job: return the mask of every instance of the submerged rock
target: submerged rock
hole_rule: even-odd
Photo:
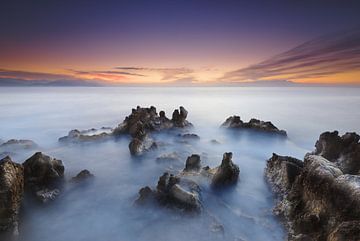
[[[169,162],[180,162],[181,160],[179,154],[176,152],[172,152],[170,153],[166,153],[161,155],[156,158],[156,162],[160,163]]]
[[[0,144],[0,155],[5,156],[11,154],[20,150],[30,150],[34,149],[39,146],[33,141],[31,140],[18,139],[20,140],[14,139],[12,139]]]
[[[334,131],[332,132],[325,132],[321,134],[318,140],[315,145],[316,149],[312,154],[320,155],[332,162],[335,162],[344,173],[349,174],[358,174],[360,170],[360,144],[359,142],[360,136],[355,133],[347,133],[340,137],[338,131]]]
[[[13,162],[8,156],[0,160],[0,233],[5,231],[17,235],[18,233],[18,219],[19,211],[21,203],[23,197],[24,185],[24,181],[23,174],[24,170],[22,165]]]
[[[41,201],[46,202],[53,199],[52,197],[57,196],[64,177],[64,167],[61,160],[56,159],[46,155],[40,152],[37,152],[23,163],[24,171],[25,189],[36,195]]]
[[[111,137],[111,133],[107,132],[105,132],[109,130],[107,128],[103,128],[101,129],[103,132],[96,134],[93,133],[99,132],[95,129],[93,129],[82,131],[80,131],[76,129],[70,131],[67,136],[66,136],[59,138],[59,142],[67,143],[65,142],[78,143],[85,142],[98,141],[105,140]]]
[[[229,152],[228,153],[224,153],[222,162],[220,166],[216,168],[216,170],[212,178],[211,182],[212,186],[217,187],[229,185],[236,183],[238,179],[240,172],[240,170],[238,166],[232,162],[232,154],[233,153]]]
[[[93,178],[94,176],[89,170],[85,169],[81,171],[75,176],[70,180],[73,182],[78,182],[85,181],[85,180]]]
[[[285,130],[281,130],[279,129],[269,121],[262,121],[254,118],[252,119],[248,122],[243,122],[240,117],[241,116],[232,116],[227,118],[225,122],[221,125],[221,127],[231,129],[248,130],[252,130],[266,133],[277,134],[281,136],[287,136],[287,134]]]
[[[342,162],[347,159],[339,159],[340,155],[352,157],[352,155],[345,155],[344,150],[353,150],[356,145],[356,135],[347,135],[347,138],[342,139],[335,133],[326,133],[321,135],[319,140],[316,145],[316,151],[312,154],[307,154],[302,162],[294,158],[281,156],[274,154],[268,161],[265,171],[265,175],[272,187],[273,191],[277,194],[278,202],[274,210],[275,214],[281,216],[284,220],[289,232],[289,240],[358,240],[360,229],[357,224],[360,220],[360,175],[344,174]],[[345,169],[352,173],[354,169]],[[331,158],[332,161],[325,159],[324,157]],[[342,143],[340,149],[337,143]],[[312,155],[315,153],[320,155]],[[357,168],[354,164],[353,168]]]

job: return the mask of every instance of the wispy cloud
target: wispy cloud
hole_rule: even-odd
[[[183,67],[179,68],[158,68],[138,67],[125,66],[125,67],[119,66],[121,67],[115,67],[115,69],[122,70],[138,72],[157,72],[161,74],[162,75],[162,79],[160,80],[175,80],[181,78],[188,78],[192,77],[190,75],[195,72],[193,69]]]
[[[0,78],[20,79],[25,80],[65,80],[63,79],[71,80],[75,80],[78,79],[71,75],[61,74],[57,74],[40,72],[22,71],[16,70],[0,69]]]
[[[329,76],[334,74],[360,70],[360,27],[349,31],[325,35],[300,45],[290,50],[268,59],[257,64],[251,65],[248,67],[225,73],[219,80],[224,81],[241,82],[247,80],[274,79],[281,77],[291,80],[296,80],[323,77]]]

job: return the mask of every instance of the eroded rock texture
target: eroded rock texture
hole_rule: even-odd
[[[243,122],[239,116],[234,115],[226,119],[226,121],[220,126],[222,127],[232,129],[237,129],[242,130],[240,129],[246,130],[250,130],[267,133],[276,134],[280,135],[281,136],[287,136],[287,134],[285,130],[281,130],[279,129],[269,121],[263,121],[256,119],[252,119],[248,122]]]
[[[316,144],[316,150],[311,154],[306,155],[303,162],[294,158],[290,157],[274,155],[268,160],[265,175],[278,199],[278,203],[274,209],[275,214],[283,218],[289,232],[288,240],[325,240],[329,241],[342,240],[359,240],[360,227],[358,224],[360,220],[360,176],[348,173],[357,173],[357,165],[347,165],[355,162],[353,153],[357,151],[357,135],[352,133],[339,137],[337,132],[326,132],[321,135],[319,140]],[[351,161],[347,160],[349,157]]]
[[[8,156],[0,160],[0,232],[4,232],[4,231],[15,234],[18,234],[18,216],[21,203],[23,196],[24,185],[24,181],[23,174],[24,170],[22,165],[13,162]]]

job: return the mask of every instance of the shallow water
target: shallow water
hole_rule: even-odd
[[[34,206],[29,203],[24,203],[20,227],[20,240],[32,241],[99,240],[282,240],[285,234],[280,223],[271,213],[273,197],[263,178],[263,172],[266,162],[273,152],[302,158],[306,152],[311,151],[320,133],[327,130],[352,131],[360,132],[360,88],[175,88],[0,88],[0,139],[31,139],[40,145],[38,150],[62,160],[65,166],[65,176],[69,179],[83,169],[89,169],[97,178],[85,185],[67,185],[65,193],[54,203],[44,206]],[[210,189],[207,182],[201,183],[204,212],[197,216],[187,215],[153,206],[141,208],[133,206],[139,189],[147,185],[154,187],[160,175],[165,171],[177,173],[184,168],[186,157],[194,153],[201,154],[202,165],[216,166],[220,164],[223,152],[233,152],[233,161],[240,166],[240,179],[235,188],[216,193]],[[124,119],[136,105],[145,106],[155,105],[158,111],[165,110],[169,118],[174,109],[182,105],[189,111],[188,119],[195,127],[189,132],[198,134],[201,138],[199,142],[181,143],[169,135],[156,135],[157,140],[170,143],[140,159],[131,158],[128,148],[129,139],[125,138],[98,143],[66,145],[60,145],[56,140],[72,129],[83,130],[93,128],[114,127]],[[286,140],[248,133],[242,135],[217,128],[227,117],[236,114],[246,121],[253,117],[271,121],[278,127],[287,131],[290,138]],[[156,156],[177,151],[183,161],[177,162],[155,162]],[[18,151],[11,157],[18,162],[22,162],[35,152],[33,151]],[[223,224],[224,234],[211,231],[213,224]],[[212,139],[219,141],[218,145],[210,144]]]

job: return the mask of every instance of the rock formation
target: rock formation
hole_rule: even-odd
[[[225,122],[221,125],[221,127],[230,129],[247,130],[251,130],[266,133],[277,134],[281,136],[287,136],[287,135],[286,131],[278,129],[278,128],[269,121],[263,121],[256,119],[252,119],[248,122],[243,122],[240,117],[241,116],[232,116],[227,118]]]
[[[75,176],[70,180],[73,182],[78,182],[85,181],[85,180],[93,178],[94,176],[89,170],[85,169],[81,171]]]
[[[215,169],[213,177],[211,182],[212,186],[217,187],[231,185],[237,182],[240,172],[240,170],[238,166],[232,162],[232,153],[230,152],[228,153],[224,153],[221,165]]]
[[[34,194],[37,198],[43,202],[48,202],[46,201],[53,200],[60,192],[60,188],[63,180],[64,174],[64,167],[61,160],[56,159],[46,155],[40,152],[37,152],[23,163],[24,171],[25,189],[29,191]]]
[[[18,232],[18,216],[21,203],[23,196],[24,185],[24,181],[23,174],[24,170],[22,165],[13,162],[8,156],[0,160],[0,231],[6,231],[16,235]]]
[[[356,159],[358,152],[358,136],[354,133],[348,133],[339,138],[338,132],[324,132],[320,137],[316,144],[316,150],[312,153],[306,155],[303,162],[294,158],[274,154],[268,161],[265,171],[265,175],[278,199],[274,212],[284,220],[289,232],[289,240],[325,240],[329,241],[348,240],[359,240],[360,234],[360,226],[358,225],[360,221],[360,176],[351,173],[358,173],[358,163],[360,159]]]
[[[104,128],[104,127],[100,129],[100,134],[99,131],[95,129],[80,131],[76,129],[70,131],[67,136],[66,136],[59,138],[59,142],[68,143],[78,143],[95,141],[106,140],[111,137],[111,132],[108,131],[113,129],[109,128]]]

